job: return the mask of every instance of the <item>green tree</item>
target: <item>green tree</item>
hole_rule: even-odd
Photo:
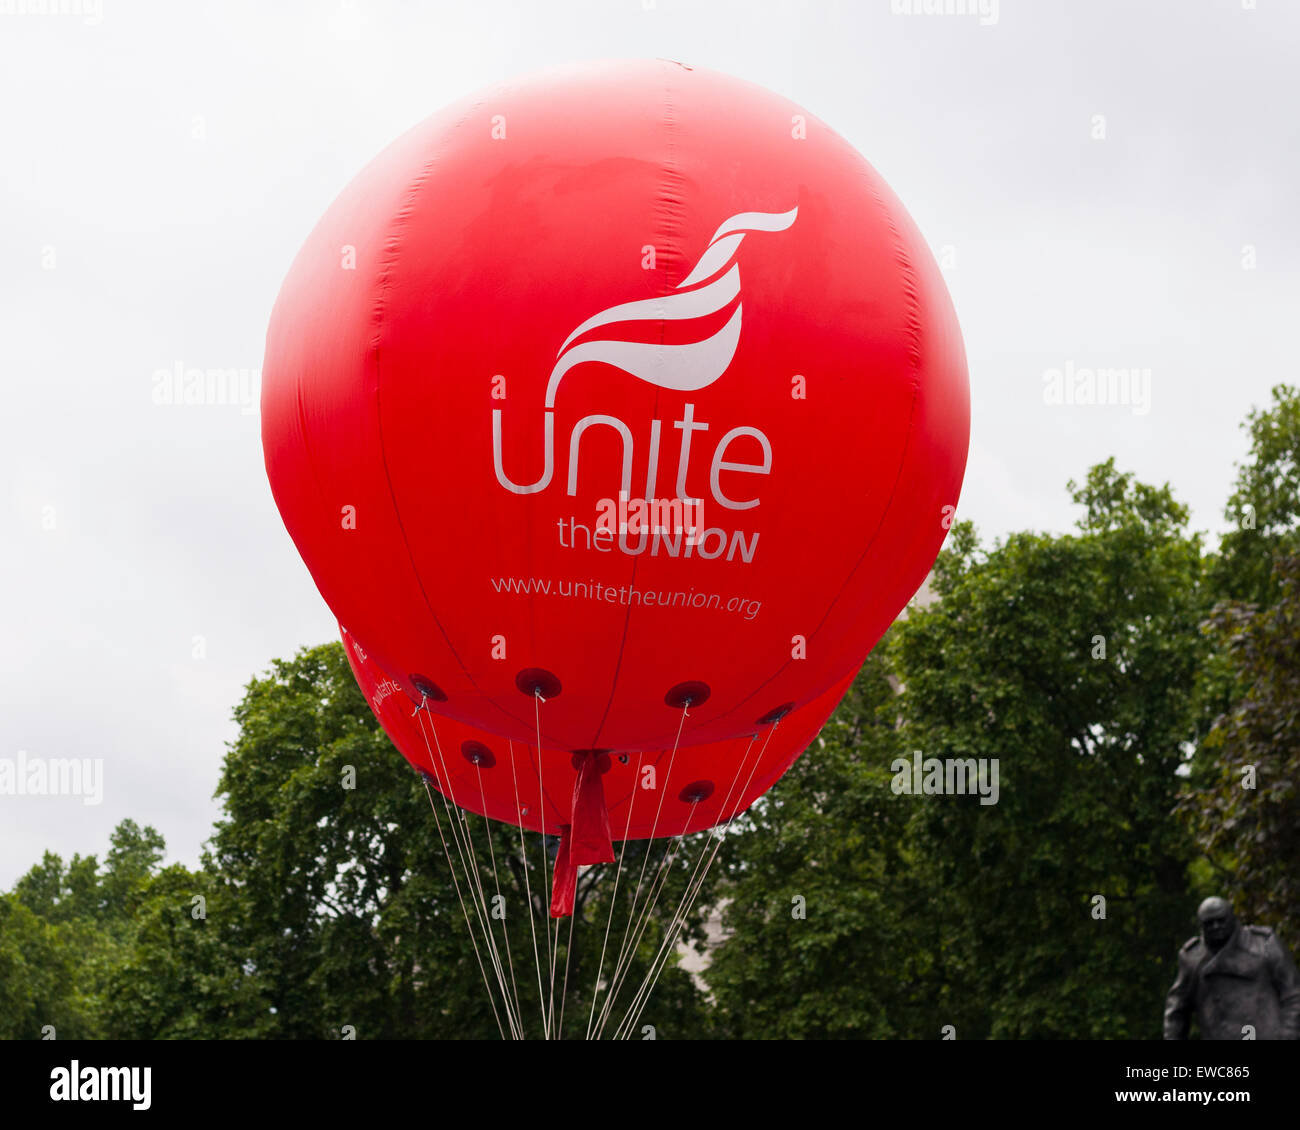
[[[1230,601],[1217,606],[1206,630],[1222,654],[1228,703],[1199,749],[1180,806],[1212,866],[1216,893],[1227,893],[1245,918],[1274,926],[1292,946],[1300,939],[1300,877],[1295,866],[1300,857],[1300,554],[1277,559],[1272,586],[1279,596],[1265,608]]]
[[[41,862],[21,877],[5,900],[4,923],[0,927],[0,950],[8,949],[9,957],[0,960],[0,999],[8,998],[4,1012],[10,1017],[11,1033],[37,1037],[44,1026],[53,1024],[60,1038],[94,1038],[110,1033],[103,1018],[108,981],[132,944],[140,905],[162,858],[165,844],[157,831],[125,819],[110,835],[110,849],[101,868],[96,856],[74,856],[66,866],[60,857],[47,851]]]
[[[58,1038],[89,1038],[98,1034],[77,984],[80,953],[67,927],[49,922],[29,909],[12,894],[0,895],[0,1039],[41,1039],[48,1025],[53,1027]]]
[[[1139,1038],[1152,1036],[1187,912],[1187,866],[1195,851],[1186,831],[1171,820],[1180,770],[1195,735],[1194,689],[1202,648],[1197,628],[1206,611],[1200,540],[1186,533],[1187,512],[1168,491],[1136,482],[1108,461],[1093,468],[1082,486],[1069,485],[1084,514],[1077,534],[1058,537],[1023,533],[980,553],[970,530],[959,531],[936,571],[937,602],[899,625],[897,653],[905,743],[928,757],[998,759],[1001,798],[991,807],[972,797],[934,796],[917,805],[908,850],[935,868],[929,915],[942,937],[936,948],[959,1035],[1004,1038]]]
[[[1216,592],[1223,598],[1263,605],[1271,604],[1280,594],[1273,570],[1275,560],[1300,550],[1300,388],[1281,384],[1272,390],[1272,403],[1266,408],[1252,410],[1243,426],[1248,430],[1251,442],[1248,460],[1238,468],[1237,481],[1225,511],[1230,530],[1221,538],[1220,554],[1212,572]]]
[[[887,643],[870,656],[846,697],[810,749],[734,827],[725,847],[726,880],[720,889],[726,937],[704,975],[715,998],[721,1027],[732,1038],[898,1038],[939,1032],[943,991],[935,986],[926,867],[910,854],[906,830],[913,811],[890,792],[890,764],[904,751],[897,727],[899,706]]]
[[[174,864],[153,876],[135,905],[133,942],[107,975],[104,1027],[117,1039],[258,1038],[271,1034],[275,1022],[258,982],[216,925],[230,917],[230,890],[216,883],[211,875]]]

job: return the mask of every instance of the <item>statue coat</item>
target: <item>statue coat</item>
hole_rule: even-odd
[[[1218,953],[1211,953],[1200,936],[1187,941],[1178,954],[1178,975],[1167,996],[1164,1020],[1164,1039],[1187,1039],[1190,1016],[1194,1014],[1203,1040],[1243,1040],[1245,1025],[1254,1025],[1256,1040],[1300,1040],[1300,977],[1287,951],[1269,927],[1239,925]]]

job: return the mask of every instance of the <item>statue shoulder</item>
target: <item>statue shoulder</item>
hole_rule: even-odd
[[[1190,954],[1198,947],[1202,946],[1202,939],[1198,936],[1194,936],[1182,945],[1180,953]]]
[[[1251,925],[1246,928],[1254,934],[1263,938],[1271,938],[1275,935],[1272,927],[1255,925]]]

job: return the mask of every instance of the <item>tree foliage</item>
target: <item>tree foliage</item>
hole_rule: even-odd
[[[1142,1038],[1157,1031],[1158,1006],[1186,914],[1189,837],[1170,817],[1186,752],[1194,734],[1194,689],[1200,654],[1197,626],[1204,613],[1200,542],[1185,532],[1187,514],[1166,489],[1141,485],[1108,462],[1095,467],[1073,497],[1085,510],[1075,536],[1017,535],[981,554],[966,537],[938,572],[938,601],[900,625],[897,650],[905,744],[929,757],[997,760],[1001,776],[998,804],[984,807],[976,797],[935,796],[917,807],[911,850],[933,868],[932,890],[942,899],[926,909],[939,934],[940,979],[950,990],[951,1022],[960,1035],[1002,1038]]]
[[[1285,940],[1300,938],[1300,708],[1300,554],[1278,560],[1273,582],[1279,594],[1277,602],[1263,609],[1229,602],[1216,607],[1207,632],[1223,652],[1232,683],[1227,706],[1204,741],[1203,753],[1182,797],[1182,808],[1212,866],[1217,884],[1234,900],[1239,915],[1273,926]]]
[[[877,649],[813,747],[738,824],[727,845],[723,923],[728,935],[705,975],[716,999],[723,1031],[735,1038],[895,1038],[938,1032],[937,1001],[931,996],[933,963],[927,914],[930,891],[917,882],[919,871],[905,832],[911,812],[890,790],[889,764],[902,748],[896,726],[899,708],[886,647]]]
[[[1237,480],[1225,512],[1230,527],[1221,540],[1221,553],[1213,571],[1216,589],[1226,599],[1268,605],[1280,595],[1274,572],[1274,561],[1300,550],[1300,387],[1279,384],[1272,391],[1272,402],[1267,408],[1251,410],[1244,425],[1250,436],[1250,451],[1246,462],[1239,467]]]

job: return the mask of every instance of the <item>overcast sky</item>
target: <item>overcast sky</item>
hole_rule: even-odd
[[[990,538],[1021,528],[1066,531],[1076,519],[1063,484],[1111,454],[1145,480],[1171,483],[1201,529],[1216,531],[1244,441],[1238,423],[1275,382],[1297,380],[1292,333],[1300,297],[1299,5],[1273,0],[1210,0],[959,3],[977,14],[906,14],[943,0],[845,0],[841,3],[676,0],[414,3],[91,3],[0,0],[0,504],[7,506],[0,566],[0,758],[103,758],[103,800],[0,796],[0,889],[9,885],[47,850],[103,854],[112,825],[129,816],[164,832],[171,858],[193,863],[218,811],[212,795],[241,687],[273,658],[335,637],[334,624],[279,520],[263,472],[257,415],[236,405],[155,405],[154,373],[175,367],[260,370],[265,327],[280,281],[310,228],[345,183],[390,140],[445,103],[500,79],[559,62],[606,57],[667,57],[732,73],[791,97],[846,136],[889,181],[944,264],[970,355],[973,419],[971,454],[959,512]],[[1045,372],[1068,367],[1150,370],[1149,400],[1113,405],[1045,404]]]

